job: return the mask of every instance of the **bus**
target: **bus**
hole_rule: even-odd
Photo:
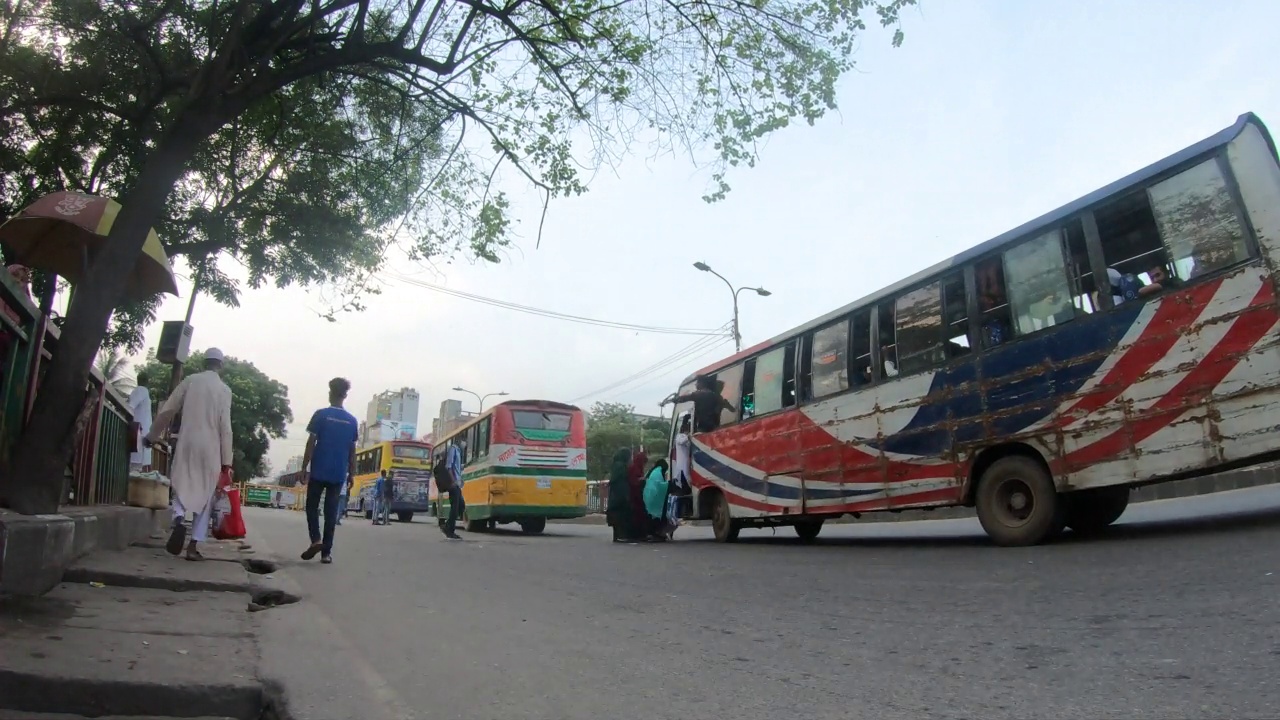
[[[413,441],[384,441],[357,451],[355,480],[348,500],[348,510],[362,513],[370,520],[373,515],[373,493],[381,471],[386,470],[393,484],[393,500],[389,511],[401,522],[411,522],[415,513],[428,511],[432,455],[432,446],[428,443]]]
[[[1271,459],[1280,447],[1274,414],[1280,394],[1275,264],[1280,262],[1280,171],[1275,144],[1259,117],[1245,113],[1231,126],[1141,170],[919,273],[703,369],[682,381],[678,394],[690,393],[700,378],[734,409],[707,407],[691,442],[692,518],[711,520],[717,541],[734,541],[743,527],[792,526],[802,540],[813,541],[827,519],[859,513],[961,505],[973,507],[987,535],[1000,546],[1039,544],[1067,528],[1084,535],[1105,529],[1125,512],[1131,487],[1201,475]],[[693,405],[682,401],[676,408],[676,424]]]
[[[548,520],[584,517],[587,513],[585,416],[577,406],[543,400],[503,402],[482,413],[442,438],[436,438],[435,462],[443,464],[446,448],[453,443],[465,440],[463,476],[464,520],[467,531],[482,532],[500,524],[517,523],[524,533],[542,533]],[[449,514],[448,495],[439,493],[432,482],[433,508],[441,525]]]

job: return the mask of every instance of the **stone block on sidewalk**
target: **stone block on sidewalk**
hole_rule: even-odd
[[[12,710],[100,715],[209,716],[256,718],[264,703],[262,687],[256,678],[257,650],[243,593],[177,593],[160,590],[63,584],[43,597],[12,599],[0,603],[0,642],[6,650],[0,656],[0,707]]]
[[[238,544],[212,542],[200,545],[206,560],[201,562],[187,561],[184,556],[172,556],[159,547],[133,547],[119,553],[95,553],[79,560],[66,569],[64,580],[80,583],[98,582],[106,585],[179,591],[249,592],[248,574],[241,561]]]
[[[75,557],[76,547],[75,539],[76,524],[73,519],[64,515],[23,515],[13,512],[0,510],[0,595],[37,596],[49,591],[60,582],[63,570]]]

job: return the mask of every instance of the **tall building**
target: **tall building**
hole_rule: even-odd
[[[303,456],[299,455],[290,458],[287,462],[284,470],[284,474],[288,474],[300,471],[302,467]]]
[[[444,437],[471,418],[474,417],[474,413],[463,412],[461,400],[448,399],[440,403],[439,416],[432,420],[432,430],[431,435],[433,443]]]
[[[419,411],[419,393],[414,389],[405,387],[398,390],[388,390],[374,396],[368,403],[365,421],[362,428],[362,446],[389,440],[415,440],[417,436],[417,423]]]

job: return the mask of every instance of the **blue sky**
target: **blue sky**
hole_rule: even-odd
[[[1280,84],[1275,75],[1274,27],[1280,26],[1280,4],[1264,0],[1039,2],[1032,0],[926,0],[904,18],[905,45],[894,50],[883,32],[868,33],[856,58],[859,68],[840,83],[839,110],[813,127],[795,126],[769,138],[758,167],[732,173],[729,199],[711,206],[701,201],[707,178],[684,159],[634,156],[612,172],[601,173],[585,196],[553,203],[540,250],[532,247],[537,208],[520,206],[525,239],[500,266],[453,262],[441,276],[416,276],[458,290],[568,313],[652,325],[714,328],[732,316],[728,289],[690,264],[703,259],[738,285],[763,285],[773,296],[741,298],[744,345],[768,338],[1022,223],[1228,126],[1246,110],[1280,125]],[[423,395],[419,427],[425,429],[456,384],[484,393],[504,390],[515,396],[572,401],[658,363],[695,339],[592,327],[515,313],[391,281],[365,312],[331,324],[315,315],[321,300],[300,290],[247,292],[238,311],[197,300],[194,341],[252,361],[288,386],[297,422],[269,454],[277,470],[302,449],[306,419],[325,402],[327,379],[341,374],[354,382],[350,406],[359,417],[372,393],[412,385]],[[726,345],[580,403],[621,400],[651,414],[683,375],[733,350]],[[186,299],[167,302],[160,317],[180,320]]]

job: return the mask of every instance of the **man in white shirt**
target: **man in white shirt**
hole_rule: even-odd
[[[142,471],[148,469],[152,461],[152,449],[145,446],[142,440],[150,431],[152,424],[152,403],[148,387],[149,377],[145,371],[140,371],[137,376],[136,385],[128,397],[128,404],[134,422],[138,424],[137,435],[134,439],[137,449],[130,456],[130,469]]]

